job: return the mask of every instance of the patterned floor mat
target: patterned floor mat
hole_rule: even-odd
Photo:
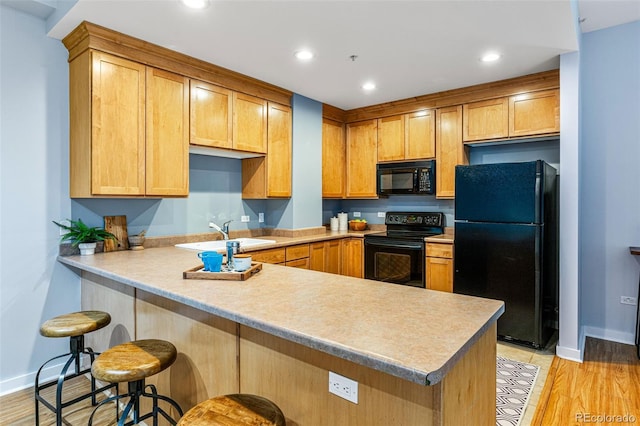
[[[535,365],[524,363],[501,357],[497,357],[497,371],[496,392],[497,396],[496,407],[496,426],[519,426],[526,408],[530,395],[535,383],[540,367]]]

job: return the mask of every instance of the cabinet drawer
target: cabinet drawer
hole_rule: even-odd
[[[305,269],[309,269],[309,258],[301,258],[303,259],[299,259],[291,261],[287,261],[285,265],[288,267],[293,267]]]
[[[262,250],[254,252],[250,252],[253,261],[260,262],[269,263],[273,264],[285,262],[285,248],[275,248],[273,249]]]
[[[453,245],[444,243],[443,244],[437,243],[426,243],[426,256],[428,257],[453,258]]]
[[[304,258],[309,258],[309,244],[301,244],[298,245],[286,247],[286,261],[289,262],[289,261]]]

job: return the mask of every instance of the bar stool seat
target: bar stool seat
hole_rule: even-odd
[[[128,397],[129,401],[118,420],[118,425],[131,425],[152,417],[157,425],[158,414],[162,415],[170,424],[176,425],[176,421],[164,410],[157,404],[160,400],[168,403],[182,416],[183,412],[178,404],[169,397],[158,394],[155,385],[145,385],[145,379],[159,373],[172,365],[177,357],[177,351],[174,345],[167,341],[154,339],[148,339],[129,342],[115,346],[103,352],[94,362],[91,370],[94,377],[100,380],[112,383],[128,382],[128,393],[114,396],[100,403],[94,410],[89,419],[89,425],[91,426],[96,411],[104,404]],[[152,398],[153,407],[151,412],[141,415],[139,404],[142,397]],[[126,420],[131,413],[133,420],[127,423]],[[145,390],[150,388],[151,392]]]
[[[62,315],[50,319],[44,322],[40,329],[41,336],[50,337],[70,337],[83,335],[102,328],[110,323],[111,318],[108,313],[100,311],[81,311]]]
[[[178,426],[245,426],[249,425],[256,426],[286,426],[286,419],[278,406],[266,398],[249,394],[232,394],[212,398],[195,406],[180,419]]]
[[[62,402],[63,386],[64,382],[71,379],[90,372],[90,367],[81,370],[81,361],[82,355],[88,355],[92,364],[98,354],[91,349],[84,347],[84,335],[107,326],[111,320],[110,314],[102,311],[81,311],[61,315],[47,320],[41,325],[40,332],[42,336],[55,338],[70,337],[70,349],[68,353],[54,357],[42,364],[36,375],[34,388],[35,394],[35,424],[39,426],[39,404],[41,403],[52,411],[56,413],[56,425],[62,425],[62,409],[90,397],[93,406],[97,404],[96,395],[117,386],[112,384],[97,389],[95,379],[91,376],[91,391],[68,401]],[[40,385],[40,376],[44,368],[52,361],[69,356],[57,379]],[[57,384],[55,405],[51,404],[41,395],[41,391]],[[74,367],[72,374],[68,374],[70,368],[73,363]]]

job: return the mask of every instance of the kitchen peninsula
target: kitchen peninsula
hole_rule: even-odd
[[[265,264],[260,272],[246,281],[184,280],[181,273],[199,263],[194,251],[170,247],[124,251],[85,256],[58,257],[60,262],[71,267],[82,276],[82,309],[103,309],[111,314],[112,322],[108,328],[87,335],[88,344],[99,351],[131,339],[160,338],[173,342],[180,351],[176,364],[153,380],[161,393],[170,394],[185,410],[213,395],[240,392],[262,395],[278,403],[290,424],[302,426],[333,425],[455,425],[464,424],[495,425],[495,391],[496,321],[505,309],[502,302],[275,265]],[[358,382],[357,405],[328,392],[329,370]]]

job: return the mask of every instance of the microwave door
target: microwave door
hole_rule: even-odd
[[[415,169],[413,168],[409,168],[407,169],[380,170],[378,174],[378,193],[382,195],[389,194],[409,194],[414,192],[416,176]]]

